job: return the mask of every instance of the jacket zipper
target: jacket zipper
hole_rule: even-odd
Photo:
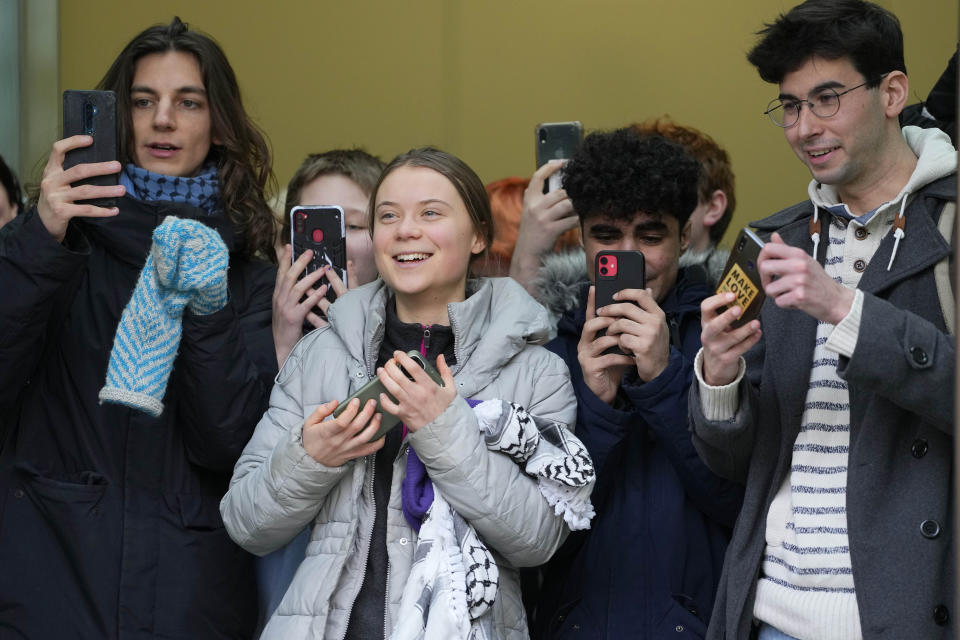
[[[376,501],[374,491],[375,468],[368,468],[374,466],[374,460],[376,453],[367,457],[366,464],[370,473],[370,480],[369,484],[371,501],[373,508],[374,517],[371,521],[368,542],[366,546],[362,565],[363,569],[360,578],[360,586],[361,590],[365,578],[372,540],[376,514]],[[339,640],[344,640],[349,627],[349,621],[350,617],[348,614],[347,623]],[[356,603],[356,598],[359,594],[359,590],[351,606],[351,616]],[[388,562],[388,578],[389,576],[389,560]]]
[[[421,355],[426,356],[428,350],[430,345],[431,333],[430,328],[431,330],[432,325],[422,325],[423,329],[422,342],[421,341],[420,351]]]

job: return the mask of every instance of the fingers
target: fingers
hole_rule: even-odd
[[[526,191],[536,194],[542,194],[544,184],[547,179],[563,167],[564,160],[551,160],[536,170],[531,179]]]
[[[445,356],[441,353],[437,358],[437,372],[440,374],[445,386],[449,388],[454,388],[455,384],[452,371],[446,363]]]
[[[336,269],[329,265],[325,265],[324,270],[326,278],[337,295],[338,296],[342,295],[347,292],[347,288],[340,277]]]
[[[316,328],[321,328],[327,326],[327,322],[315,313],[311,311],[306,315],[306,319],[310,324]]]
[[[305,424],[315,424],[321,422],[333,413],[338,405],[339,404],[337,400],[333,400],[320,405],[309,415],[305,421]]]
[[[593,319],[597,317],[595,307],[595,286],[591,285],[588,290],[587,304],[586,309],[586,321],[588,322]]]
[[[49,171],[62,168],[63,162],[66,152],[76,148],[88,146],[93,143],[93,137],[88,135],[77,135],[56,141],[53,145],[51,153],[44,171],[44,175]]]
[[[358,279],[356,271],[356,266],[354,260],[347,260],[346,268],[347,278],[347,284],[349,289],[357,288],[359,285]]]

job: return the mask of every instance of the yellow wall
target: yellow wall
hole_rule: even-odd
[[[664,113],[711,133],[731,153],[737,180],[738,211],[732,229],[802,198],[809,175],[761,112],[776,89],[762,82],[744,58],[757,28],[794,4],[793,0],[740,0],[735,2],[624,0],[487,0],[448,0],[337,2],[310,0],[267,2],[261,0],[136,2],[128,0],[61,0],[61,88],[92,88],[125,43],[146,25],[168,21],[174,14],[218,39],[236,70],[248,110],[268,134],[274,147],[276,176],[283,186],[306,153],[357,144],[386,159],[411,147],[431,143],[462,156],[486,182],[509,175],[530,175],[534,165],[533,129],[537,122],[578,119],[589,129],[615,127]],[[880,3],[898,14],[904,27],[908,70],[916,98],[925,96],[943,69],[957,42],[958,4],[941,0],[885,0]]]

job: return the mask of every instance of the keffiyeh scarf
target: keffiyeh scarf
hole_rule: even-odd
[[[452,508],[430,481],[423,464],[412,449],[408,452],[407,473],[403,482],[403,510],[408,521],[418,533],[413,565],[402,596],[397,625],[390,637],[394,640],[446,640],[453,638],[484,640],[493,638],[492,618],[488,615],[497,594],[499,573],[495,560],[472,526]],[[488,449],[508,455],[530,476],[537,480],[541,494],[572,530],[586,529],[595,512],[589,498],[595,479],[594,467],[584,445],[561,424],[532,416],[520,405],[494,399],[482,402],[470,400]]]

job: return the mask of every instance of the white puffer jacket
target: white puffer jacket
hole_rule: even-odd
[[[355,460],[335,469],[320,465],[299,444],[303,420],[321,403],[349,396],[372,377],[383,332],[388,288],[379,280],[342,296],[330,310],[330,326],[310,333],[295,347],[278,376],[268,409],[236,465],[230,488],[220,506],[230,537],[247,550],[262,555],[283,546],[312,521],[311,539],[304,559],[283,599],[263,633],[262,639],[342,638],[363,577],[373,524],[372,482],[373,456]],[[516,568],[544,563],[564,540],[568,528],[541,496],[536,483],[505,455],[487,450],[473,413],[463,398],[499,398],[519,403],[534,415],[573,425],[577,407],[566,364],[540,346],[550,330],[547,312],[513,281],[505,278],[469,281],[466,301],[448,305],[457,362],[452,368],[460,396],[433,422],[408,435],[394,466],[387,525],[389,563],[386,629],[391,629],[412,562],[416,535],[402,515],[400,486],[405,472],[407,443],[415,449],[433,481],[453,507],[472,524],[495,556],[500,570],[500,588],[493,610],[496,635],[503,638],[526,638],[528,634]]]

